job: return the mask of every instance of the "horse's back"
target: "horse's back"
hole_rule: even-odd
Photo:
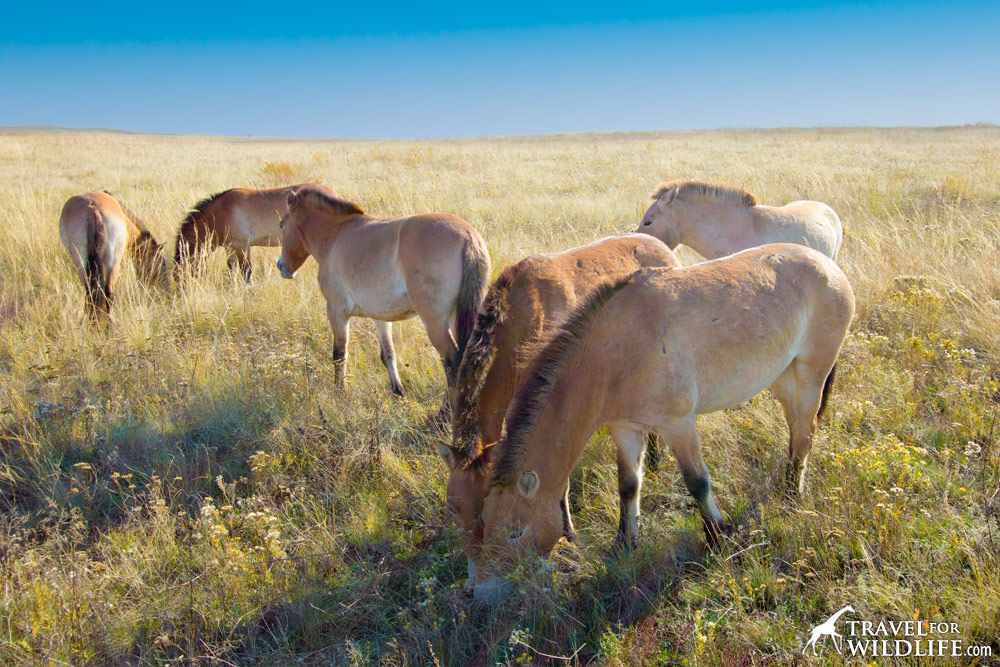
[[[801,244],[815,249],[835,260],[841,246],[843,235],[842,223],[833,208],[822,202],[810,200],[797,200],[780,207],[758,207],[767,210],[772,221],[771,232],[764,241],[771,243],[789,242]]]
[[[677,270],[645,269],[616,298],[605,319],[606,337],[621,336],[621,328],[627,325],[630,335],[618,343],[628,367],[636,370],[639,380],[660,386],[656,394],[678,396],[675,408],[682,414],[689,409],[702,414],[742,402],[768,387],[800,355],[827,356],[832,365],[854,312],[854,298],[847,279],[833,261],[817,251],[797,244],[772,244]]]
[[[67,200],[63,207],[60,217],[60,237],[78,270],[82,270],[91,249],[90,245],[95,233],[95,226],[102,227],[100,231],[105,240],[101,261],[110,268],[115,268],[123,253],[128,239],[128,218],[120,204],[114,197],[103,191],[94,191],[74,195]]]
[[[287,192],[302,185],[296,185],[289,188],[256,189],[242,188],[233,188],[222,194],[217,201],[213,203],[209,219],[215,227],[212,231],[220,238],[225,239],[227,244],[242,247],[257,246],[272,247],[280,245],[281,238],[280,221],[287,212]]]

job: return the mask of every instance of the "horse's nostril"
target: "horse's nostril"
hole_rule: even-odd
[[[512,541],[518,539],[522,537],[526,529],[520,529],[522,530],[515,531],[509,534],[508,539]]]

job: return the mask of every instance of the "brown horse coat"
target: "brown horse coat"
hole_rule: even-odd
[[[343,199],[325,186],[303,185],[287,195],[288,214],[282,221],[282,254],[277,263],[282,276],[290,279],[311,254],[319,263],[318,282],[327,303],[327,314],[334,337],[334,359],[337,385],[343,386],[350,318],[356,316],[376,319],[382,347],[381,358],[389,373],[394,394],[404,394],[396,366],[390,323],[418,315],[426,329],[429,339],[443,360],[449,391],[445,398],[447,406],[456,373],[486,288],[490,270],[490,258],[483,238],[466,220],[450,214],[435,213],[381,220],[366,215],[358,205]]]
[[[607,424],[618,446],[619,488],[622,504],[621,523],[633,537],[637,528],[645,430],[654,428],[671,447],[689,491],[698,502],[710,540],[716,539],[724,521],[713,500],[710,476],[703,462],[694,417],[738,404],[769,387],[782,406],[789,426],[789,481],[801,493],[812,436],[830,388],[834,365],[854,313],[854,296],[847,278],[831,259],[802,245],[772,244],[681,269],[645,269],[628,278],[604,285],[570,317],[536,359],[507,414],[507,432],[494,457],[492,488],[483,505],[484,536],[476,571],[495,577],[503,572],[512,557],[523,552],[546,554],[565,531],[561,506],[568,478],[589,438],[601,424]],[[503,587],[497,578],[477,582],[477,596],[492,600]]]
[[[85,312],[96,321],[108,322],[114,295],[114,287],[118,279],[122,258],[127,250],[133,258],[138,276],[146,283],[165,278],[162,249],[142,223],[129,212],[107,191],[93,191],[72,196],[65,203],[60,216],[59,229],[62,242],[70,256],[86,294]]]
[[[459,369],[453,408],[453,445],[439,444],[439,452],[449,466],[448,501],[462,529],[463,547],[470,559],[482,534],[480,511],[488,486],[487,474],[490,448],[501,438],[504,415],[530,361],[568,313],[597,285],[609,278],[625,276],[643,267],[678,267],[681,263],[661,241],[643,234],[627,234],[608,238],[561,252],[534,255],[506,267],[488,291]]]
[[[228,264],[231,270],[238,267],[247,282],[251,280],[252,270],[250,246],[275,247],[280,245],[281,238],[280,221],[287,212],[286,198],[290,187],[268,189],[255,189],[235,188],[214,194],[198,202],[189,213],[178,230],[176,256],[177,268],[181,269],[203,253],[223,246],[229,253]],[[301,186],[289,186],[294,189]]]

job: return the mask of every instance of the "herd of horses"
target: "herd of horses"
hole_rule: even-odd
[[[619,543],[632,546],[638,538],[639,501],[644,459],[658,433],[667,444],[702,515],[707,542],[717,543],[724,528],[696,431],[696,416],[734,406],[769,388],[780,404],[789,428],[788,490],[801,494],[814,432],[831,390],[836,362],[854,313],[854,295],[848,280],[835,261],[844,236],[840,220],[829,206],[812,200],[767,207],[744,189],[695,181],[662,183],[634,233],[608,237],[570,250],[530,256],[502,269],[493,284],[487,243],[471,224],[456,215],[437,213],[379,220],[324,185],[308,184],[265,190],[231,189],[197,202],[179,228],[173,271],[181,278],[216,247],[229,251],[229,266],[251,280],[251,246],[282,246],[277,269],[290,279],[311,254],[318,261],[318,280],[334,338],[333,359],[337,386],[344,387],[350,317],[374,318],[393,393],[404,394],[393,349],[391,322],[419,316],[444,365],[447,387],[442,414],[452,416],[452,440],[437,447],[448,468],[447,503],[455,516],[476,597],[487,604],[503,599],[514,560],[526,554],[547,555],[560,538],[575,539],[568,498],[570,476],[592,434],[605,425],[616,445],[620,502]],[[128,251],[142,281],[167,281],[171,272],[161,247],[139,220],[106,191],[71,196],[61,212],[60,234],[85,290],[87,315],[102,324],[108,321],[122,258]],[[707,259],[685,268],[672,251],[684,243]]]

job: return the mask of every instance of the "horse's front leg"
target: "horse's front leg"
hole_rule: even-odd
[[[349,315],[346,309],[339,303],[327,302],[327,314],[334,340],[333,349],[333,359],[335,374],[335,385],[339,388],[346,387],[345,368],[347,360],[347,347],[349,340]]]
[[[646,431],[624,423],[609,424],[609,430],[617,448],[618,480],[620,499],[620,515],[617,538],[619,544],[630,548],[635,546],[638,540],[640,507],[640,493],[643,476],[643,459],[647,441]]]
[[[381,350],[381,359],[389,374],[393,393],[398,396],[406,396],[398,373],[392,336],[392,323],[376,320],[376,324],[380,340]]]
[[[252,276],[252,267],[250,259],[250,250],[248,246],[246,249],[238,248],[231,249],[227,262],[228,269],[235,272],[238,269],[246,282],[250,284]]]

